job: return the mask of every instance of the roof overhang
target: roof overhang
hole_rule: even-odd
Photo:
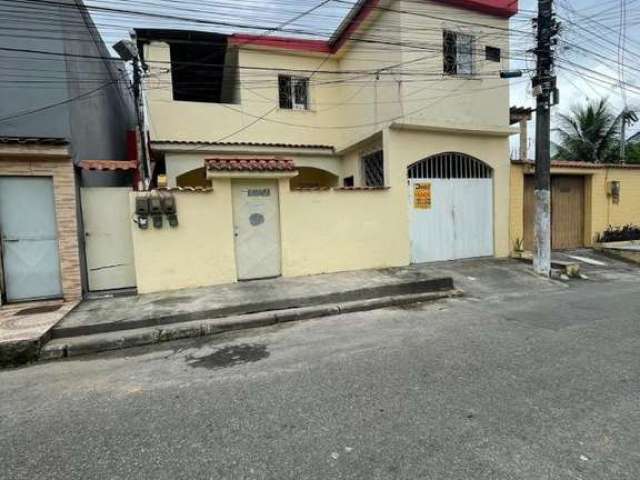
[[[359,0],[334,33],[329,40],[313,40],[288,37],[277,37],[265,35],[235,34],[230,36],[229,43],[238,47],[260,47],[270,49],[278,49],[303,52],[310,54],[337,54],[349,39],[377,9],[384,10],[380,4],[385,0]],[[464,9],[470,10],[494,16],[508,19],[518,13],[518,0],[433,0],[433,1]]]
[[[391,129],[400,130],[426,131],[459,134],[483,136],[506,137],[518,134],[520,132],[518,128],[504,127],[497,126],[493,127],[490,126],[481,128],[471,125],[466,126],[461,124],[453,125],[439,125],[414,122],[393,122],[390,126]]]
[[[64,139],[59,138],[10,137],[0,137],[0,157],[10,157],[10,159],[21,158],[31,158],[36,157],[42,159],[70,159],[69,143]]]
[[[273,143],[233,142],[226,143],[222,142],[175,141],[158,140],[150,141],[152,150],[167,153],[185,153],[183,154],[196,153],[205,155],[226,154],[246,155],[256,154],[274,156],[286,156],[290,155],[303,156],[332,156],[336,154],[333,146],[322,145],[287,144]]]

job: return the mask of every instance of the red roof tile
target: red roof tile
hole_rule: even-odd
[[[283,172],[294,171],[296,168],[293,160],[274,158],[214,158],[205,160],[208,170],[213,171],[235,171],[258,172]]]
[[[84,160],[80,162],[80,167],[85,170],[106,171],[124,171],[135,170],[138,168],[137,161],[127,161],[105,160]]]
[[[162,187],[155,189],[155,191],[164,192],[181,192],[202,193],[208,193],[213,191],[213,187],[191,186],[184,186],[182,187]]]

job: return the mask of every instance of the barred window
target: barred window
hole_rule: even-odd
[[[385,185],[384,174],[384,159],[382,150],[378,150],[378,151],[362,156],[362,162],[364,185],[368,187],[382,187]]]
[[[308,78],[300,77],[296,77],[285,75],[280,75],[278,78],[279,90],[279,103],[281,109],[304,110],[309,110],[309,101],[308,86],[309,82]]]
[[[474,39],[471,35],[444,30],[443,33],[443,70],[445,74],[452,75],[472,75],[474,72],[474,57],[473,53],[474,45]]]

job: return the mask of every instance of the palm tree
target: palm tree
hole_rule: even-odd
[[[557,131],[559,138],[559,142],[554,142],[557,152],[555,156],[556,160],[579,161],[594,163],[617,163],[619,159],[620,135],[620,115],[613,114],[607,100],[601,99],[597,101],[590,101],[587,105],[574,107],[569,114],[559,114],[559,127]]]

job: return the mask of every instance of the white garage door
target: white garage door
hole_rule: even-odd
[[[412,165],[408,169],[409,183],[410,231],[411,239],[412,263],[419,263],[489,256],[494,255],[493,222],[493,181],[491,168],[479,160],[461,153],[443,153],[423,160]]]

